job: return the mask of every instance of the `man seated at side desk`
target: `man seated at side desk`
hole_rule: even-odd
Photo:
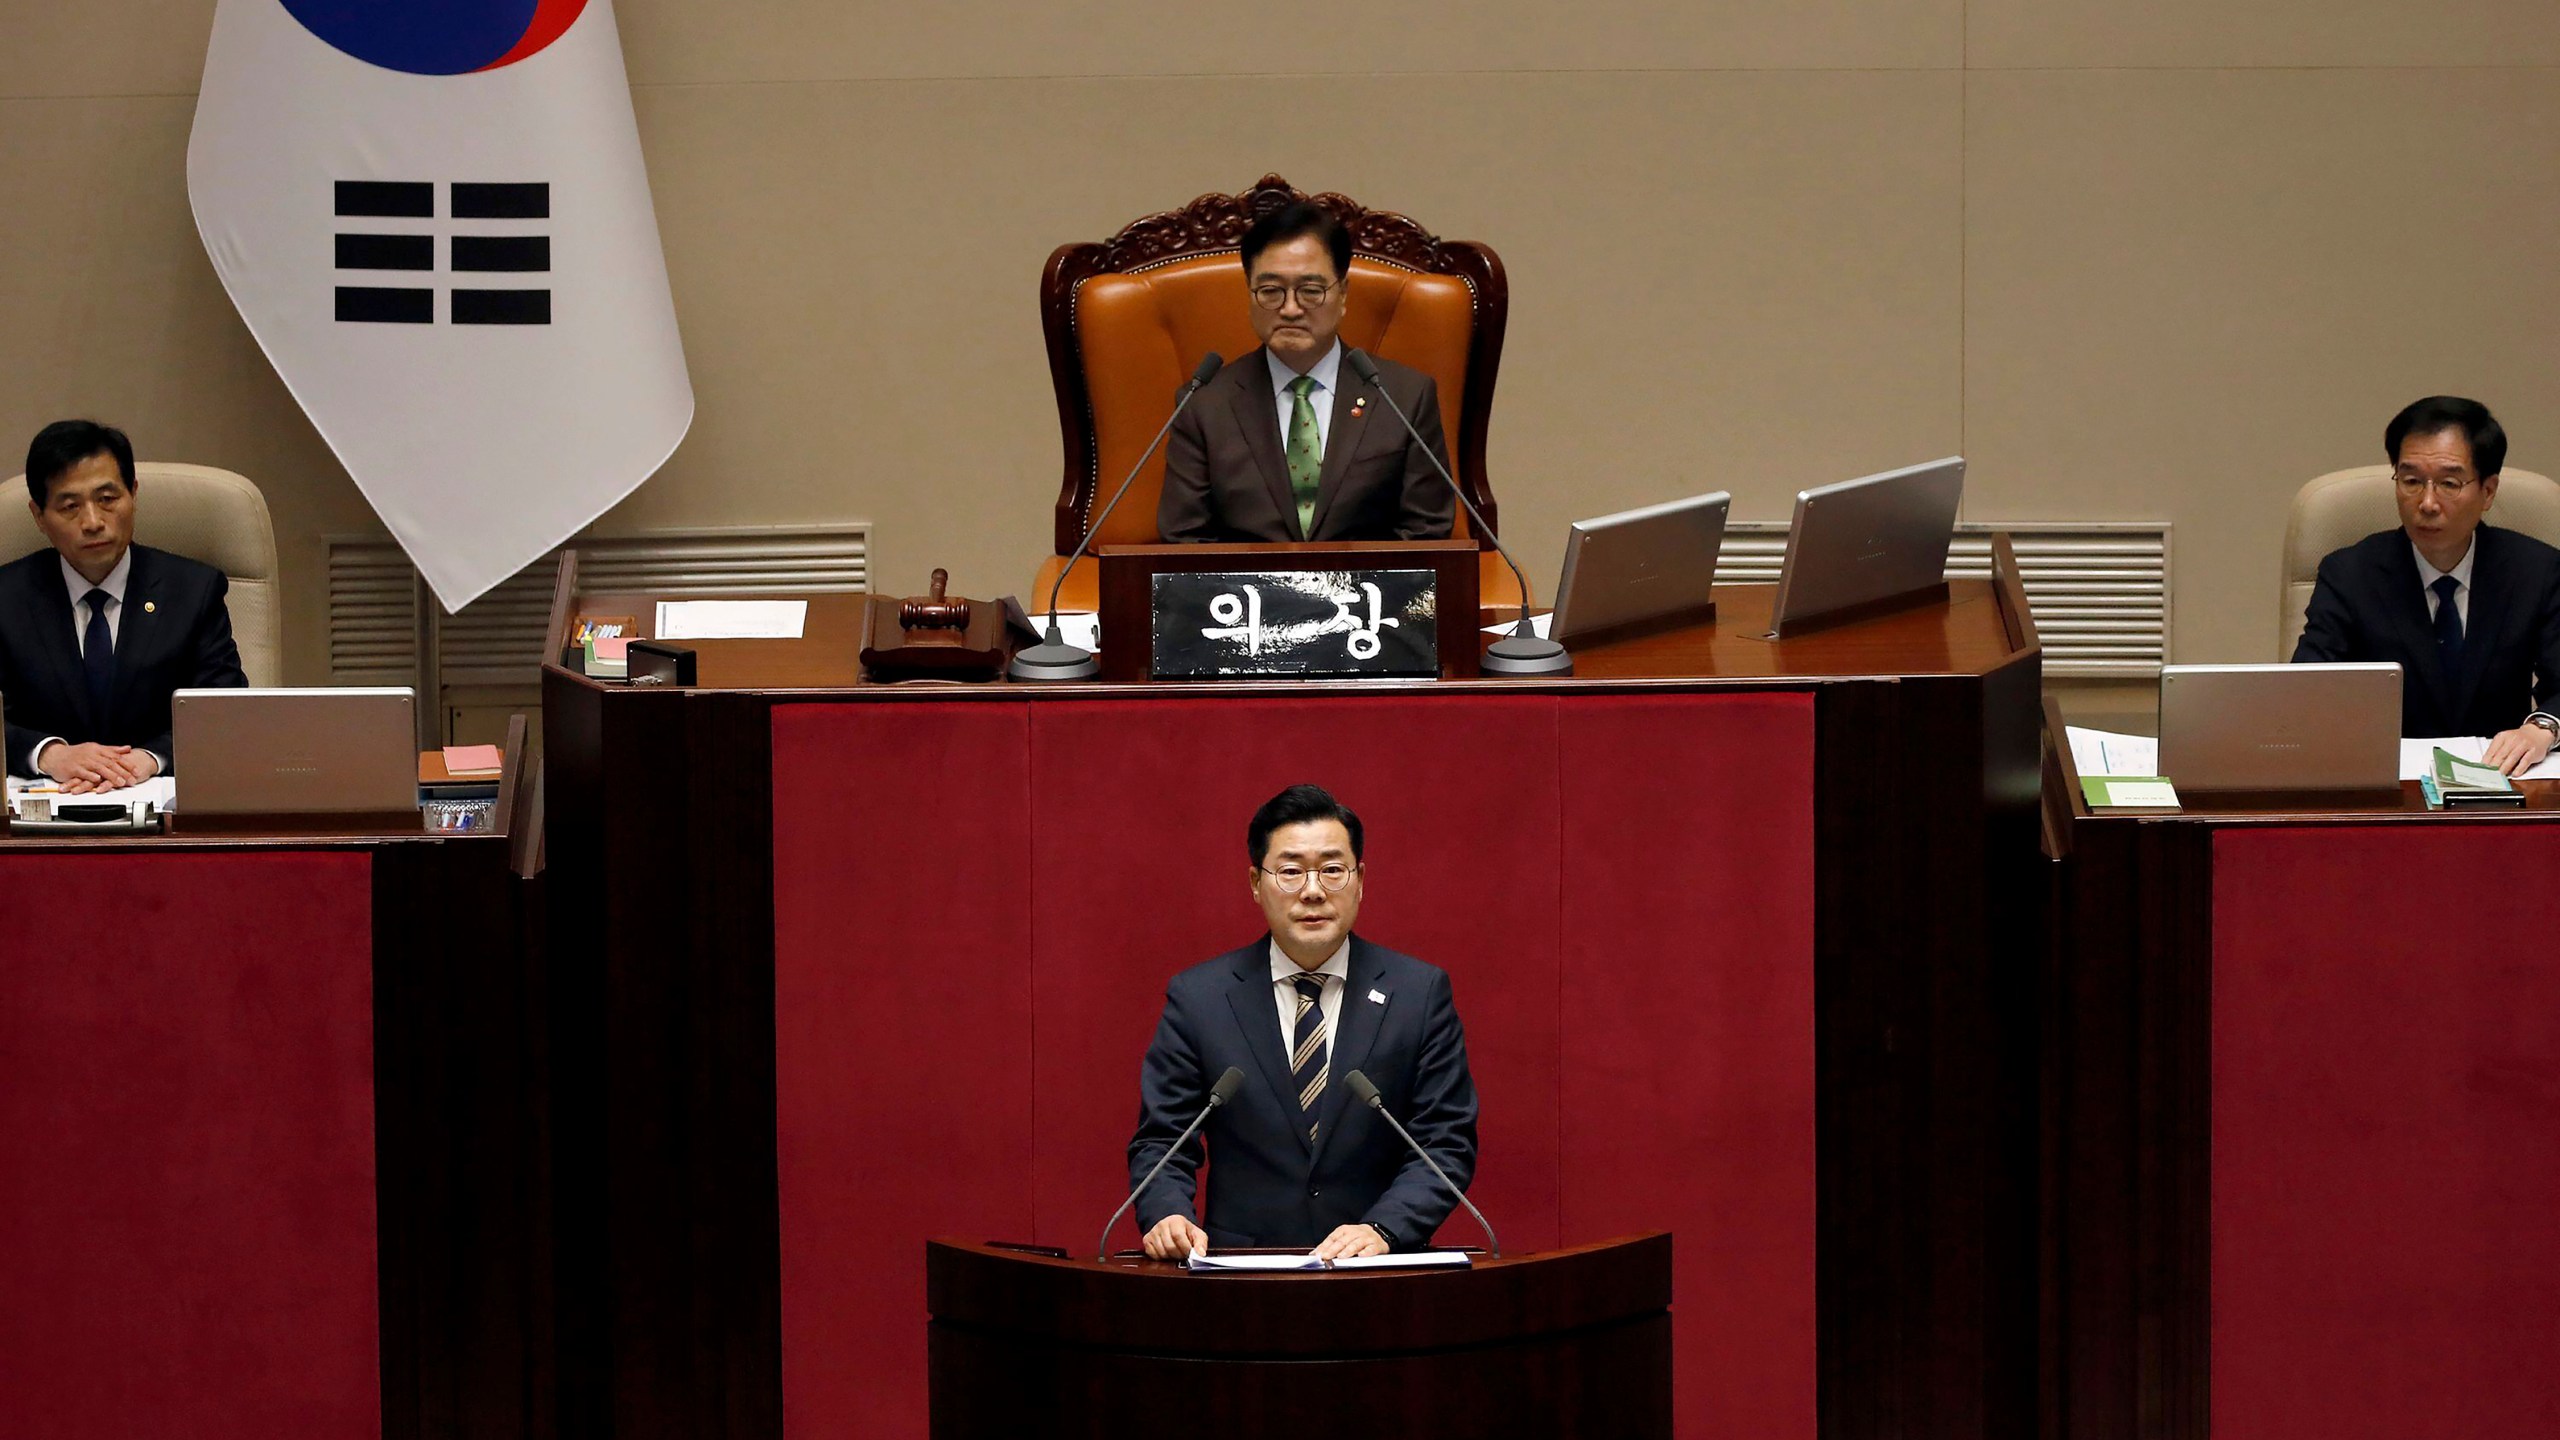
[[[67,794],[89,793],[133,785],[172,770],[172,697],[178,689],[246,686],[227,611],[227,578],[219,571],[196,561],[131,543],[139,495],[131,444],[122,431],[83,420],[48,425],[31,443],[25,468],[31,511],[52,546],[0,567],[0,698],[5,700],[7,770],[13,775],[53,778]]]
[[[1347,306],[1347,282],[1354,246],[1348,230],[1329,212],[1303,200],[1271,212],[1249,228],[1239,243],[1248,312],[1263,347],[1222,369],[1179,416],[1167,439],[1165,477],[1159,501],[1158,528],[1165,541],[1330,541],[1442,539],[1453,534],[1454,496],[1426,454],[1365,382],[1350,374],[1338,334]],[[1383,385],[1444,465],[1447,453],[1433,378],[1374,356]]]
[[[2412,737],[2489,736],[2484,759],[2511,776],[2542,761],[2560,735],[2560,617],[2560,550],[2528,536],[2482,523],[2495,500],[2507,447],[2506,433],[2484,405],[2472,400],[2438,395],[2412,403],[2390,422],[2385,434],[2402,524],[2330,554],[2321,562],[2294,662],[2397,662],[2403,667],[2403,736]]]

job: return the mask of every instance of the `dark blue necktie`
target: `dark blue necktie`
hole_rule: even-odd
[[[90,610],[83,638],[83,666],[91,708],[91,724],[102,731],[109,724],[108,709],[114,677],[113,642],[105,607],[112,597],[101,588],[93,588],[84,598]]]
[[[2464,628],[2456,598],[2459,582],[2455,577],[2448,575],[2438,578],[2430,587],[2438,599],[2434,627],[2440,661],[2449,677],[2459,667],[2464,643]]]
[[[1293,1081],[1298,1088],[1303,1123],[1310,1143],[1316,1138],[1318,1102],[1326,1084],[1326,1035],[1321,1001],[1324,985],[1321,976],[1306,976],[1294,980],[1298,1006],[1293,1032],[1292,1063]]]

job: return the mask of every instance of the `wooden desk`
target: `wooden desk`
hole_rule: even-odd
[[[958,1241],[932,1241],[925,1262],[935,1440],[1008,1440],[1029,1435],[1110,1440],[1299,1433],[1357,1440],[1431,1434],[1573,1436],[1580,1440],[1670,1440],[1672,1427],[1672,1236],[1656,1234],[1476,1263],[1461,1270],[1209,1275],[1135,1257],[1075,1260]]]
[[[466,836],[0,839],[0,893],[11,897],[0,980],[0,1297],[0,1429],[27,1435],[377,1435],[393,1440],[542,1437],[553,1433],[542,881],[517,878],[505,832]]]
[[[1767,588],[1727,590],[1715,628],[1589,648],[1570,679],[1298,684],[868,685],[856,672],[852,598],[813,597],[806,642],[698,642],[701,688],[669,692],[545,673],[554,879],[587,903],[554,932],[565,995],[563,1227],[566,1404],[591,1423],[731,1436],[925,1433],[922,1242],[949,1233],[1083,1246],[1120,1196],[1133,1075],[1170,974],[1257,934],[1239,863],[1245,817],[1281,784],[1309,778],[1338,788],[1369,820],[1372,874],[1363,932],[1453,973],[1486,1112],[1479,1199],[1515,1246],[1541,1250],[1657,1226],[1680,1233],[1677,1401],[1683,1432],[1986,1437],[2021,1433],[2034,1402],[2033,987],[2039,937],[2036,738],[2040,657],[2011,566],[1999,584],[1958,584],[1948,604],[1779,643],[1766,642]],[[581,613],[649,614],[655,596],[562,596]]]
[[[2560,848],[2560,783],[2528,782],[2529,810],[2430,813],[2413,782],[2395,802],[2257,801],[2187,794],[2183,813],[2107,814],[2086,807],[2057,712],[2048,718],[2047,834],[2057,896],[2046,1022],[2047,1434],[2078,1440],[2521,1434],[2551,1428],[2549,1358],[2560,1351],[2560,1238],[2549,1219],[2560,1163],[2560,968],[2550,960]]]

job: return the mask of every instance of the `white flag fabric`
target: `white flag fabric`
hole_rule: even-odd
[[[229,295],[282,378],[447,609],[458,609],[590,523],[661,467],[688,430],[694,408],[610,0],[219,0],[188,155],[189,194],[201,237]]]

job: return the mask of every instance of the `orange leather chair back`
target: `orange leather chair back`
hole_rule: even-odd
[[[1244,276],[1236,251],[1226,250],[1177,259],[1130,273],[1093,275],[1075,290],[1075,323],[1092,415],[1095,468],[1103,488],[1116,486],[1163,423],[1176,392],[1203,355],[1215,351],[1234,363],[1249,359],[1259,343],[1250,321]],[[1458,276],[1431,274],[1368,257],[1354,257],[1342,337],[1345,343],[1429,374],[1436,380],[1453,469],[1464,469],[1455,418],[1463,413],[1470,342],[1475,328],[1473,294]],[[1160,447],[1105,524],[1097,543],[1144,543],[1156,540],[1156,509],[1165,471]],[[1086,488],[1093,510],[1110,498]],[[1457,535],[1470,533],[1463,510],[1459,511]],[[1089,514],[1079,514],[1077,536],[1092,522]]]

